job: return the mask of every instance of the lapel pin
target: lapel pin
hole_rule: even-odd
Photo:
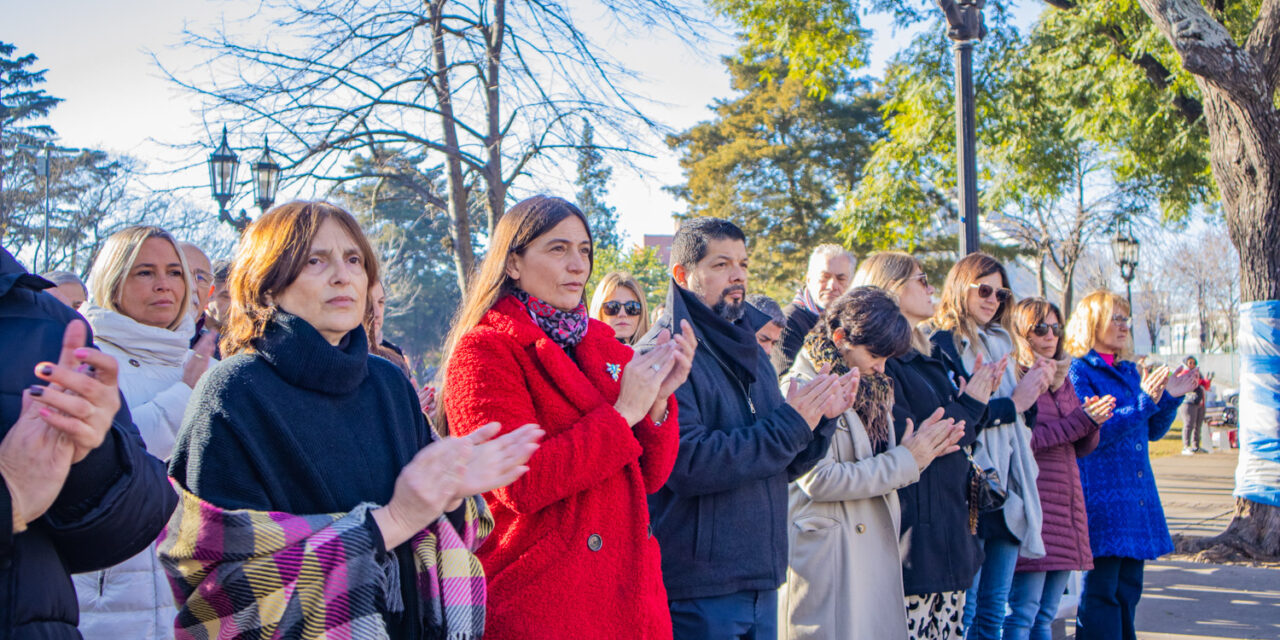
[[[618,381],[619,380],[622,368],[620,364],[608,363],[606,365],[606,369],[609,374],[614,381]]]

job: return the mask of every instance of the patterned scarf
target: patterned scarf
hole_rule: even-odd
[[[381,612],[403,612],[396,555],[389,552],[381,565],[376,559],[377,544],[366,521],[375,505],[364,502],[348,513],[305,515],[249,510],[223,510],[199,498],[171,480],[181,500],[160,538],[158,553],[180,608],[175,622],[178,639],[247,637],[320,639],[340,637],[390,639]],[[484,634],[485,582],[482,566],[474,553],[493,529],[494,520],[479,497],[465,499],[464,534],[460,536],[445,516],[410,539],[416,573],[415,584],[430,624],[450,640],[478,640]]]
[[[585,304],[581,303],[571,311],[562,311],[520,289],[515,289],[513,294],[526,308],[534,321],[554,342],[567,351],[577,345],[585,335],[588,327],[588,312]]]
[[[874,372],[861,373],[857,395],[853,408],[862,422],[876,454],[883,453],[888,447],[891,425],[890,415],[893,398],[893,389],[892,380],[886,375]],[[821,336],[816,332],[812,332],[805,338],[804,347],[811,361],[818,367],[829,364],[831,373],[841,375],[848,372],[849,368],[835,344]]]
[[[802,307],[815,314],[821,315],[822,309],[812,297],[809,292],[807,286],[802,286],[799,290],[793,302],[797,306]]]

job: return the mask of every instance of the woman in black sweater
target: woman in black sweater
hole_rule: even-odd
[[[957,639],[964,637],[963,623],[964,593],[972,583],[983,558],[978,538],[972,534],[967,480],[970,464],[962,450],[936,458],[922,473],[918,482],[898,490],[902,513],[900,546],[903,552],[903,573],[910,638]],[[908,419],[920,425],[937,411],[966,427],[960,446],[972,445],[995,379],[995,371],[982,366],[968,381],[955,381],[919,329],[913,336],[913,349],[886,362],[885,372],[894,382],[893,420],[897,438],[902,439]],[[915,328],[929,319],[933,314],[932,289],[919,262],[908,253],[880,252],[867,257],[859,266],[852,286],[875,285],[897,296],[901,312]]]
[[[361,631],[360,637],[428,638],[483,633],[484,585],[478,562],[453,565],[440,550],[478,547],[492,525],[481,499],[468,497],[510,482],[520,475],[542,432],[533,425],[492,441],[497,423],[468,438],[438,438],[429,430],[411,383],[393,364],[370,354],[362,323],[372,311],[367,291],[378,275],[372,248],[350,214],[329,204],[294,202],[271,210],[246,231],[229,280],[234,303],[221,349],[232,356],[208,373],[196,388],[169,469],[184,497],[160,549],[174,583],[184,595],[177,625],[188,630],[232,629],[249,636],[313,637],[336,628]],[[469,601],[434,601],[422,587],[432,579],[471,577]]]

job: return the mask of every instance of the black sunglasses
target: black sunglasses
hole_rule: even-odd
[[[603,304],[601,308],[605,316],[613,317],[619,314],[619,312],[625,310],[625,315],[634,316],[640,316],[642,312],[642,308],[640,303],[636,301],[629,301],[624,303],[617,301],[608,301]]]
[[[1003,303],[1007,302],[1013,293],[1008,289],[1004,288],[997,289],[987,284],[971,283],[969,288],[976,288],[979,296],[984,299],[991,297],[994,292],[998,302]]]
[[[1041,322],[1034,325],[1031,329],[1031,333],[1041,338],[1051,332],[1056,337],[1061,337],[1063,329],[1059,323],[1049,324]]]

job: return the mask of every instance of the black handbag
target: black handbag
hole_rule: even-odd
[[[970,533],[976,535],[978,515],[982,513],[989,513],[1002,509],[1007,498],[1007,492],[1001,485],[998,473],[994,468],[983,469],[973,458],[971,450],[966,447],[965,452],[970,465],[968,476],[969,486],[969,517]]]

